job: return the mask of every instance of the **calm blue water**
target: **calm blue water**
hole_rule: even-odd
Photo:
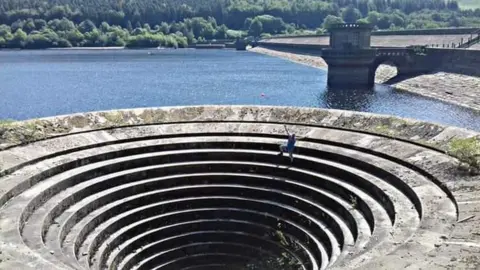
[[[19,120],[79,112],[126,108],[184,105],[220,104],[291,105],[364,111],[401,116],[480,130],[480,115],[458,107],[433,100],[401,92],[397,92],[386,86],[379,85],[370,91],[342,91],[326,89],[326,71],[297,64],[276,58],[248,52],[239,52],[231,50],[154,50],[154,55],[150,55],[144,50],[93,51],[79,50],[48,50],[46,51],[0,51],[0,119],[11,118]]]

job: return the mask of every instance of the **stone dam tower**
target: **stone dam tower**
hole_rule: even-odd
[[[374,77],[371,73],[372,71],[371,64],[376,54],[376,50],[371,47],[371,38],[372,26],[363,24],[336,24],[329,28],[330,36],[330,47],[322,50],[322,56],[328,65],[328,86],[372,86],[374,83]]]

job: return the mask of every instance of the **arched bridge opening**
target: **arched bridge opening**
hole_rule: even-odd
[[[386,50],[382,49],[377,51],[375,58],[372,65],[372,69],[371,73],[376,83],[384,83],[389,81],[395,78],[400,75],[402,70],[407,66],[408,60],[408,53],[404,50]]]
[[[371,66],[371,75],[376,83],[384,83],[388,82],[397,77],[401,76],[403,72],[407,69],[409,56],[407,50],[395,49],[379,49],[376,53],[374,60]]]

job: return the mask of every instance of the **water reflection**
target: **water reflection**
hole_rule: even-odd
[[[392,115],[448,125],[463,127],[475,130],[480,130],[480,114],[471,110],[429,98],[408,93],[404,91],[398,90],[386,85],[376,84],[373,89],[356,89],[352,90],[344,89],[331,89],[325,86],[320,92],[317,92],[317,106],[322,108],[348,110],[368,112]]]
[[[320,103],[324,103],[322,107],[326,108],[347,110],[360,111],[369,111],[371,107],[372,102],[375,97],[375,89],[347,89],[329,88],[328,85],[324,92],[321,93],[319,97],[320,99]]]

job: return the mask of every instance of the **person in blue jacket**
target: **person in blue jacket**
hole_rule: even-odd
[[[295,144],[297,140],[297,139],[294,133],[289,133],[288,129],[287,128],[285,124],[284,127],[288,137],[287,142],[284,143],[279,146],[280,150],[280,153],[277,155],[282,157],[284,152],[288,152],[291,162],[293,162],[293,152],[295,148]]]

